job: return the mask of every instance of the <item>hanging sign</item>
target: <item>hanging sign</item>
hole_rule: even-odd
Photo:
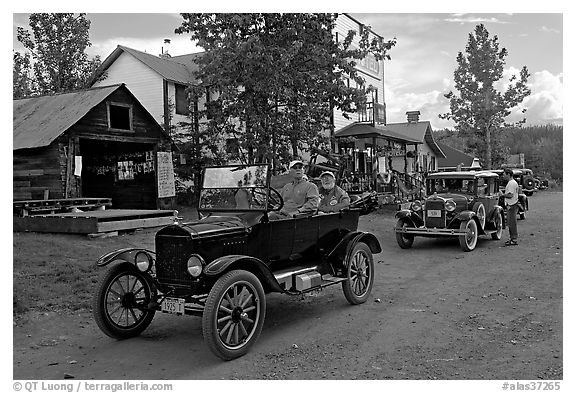
[[[157,152],[157,168],[158,190],[158,198],[171,197],[176,195],[175,190],[175,186],[174,173],[172,159],[172,152]]]

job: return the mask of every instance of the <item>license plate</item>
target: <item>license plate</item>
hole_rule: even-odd
[[[184,299],[178,298],[176,298],[166,297],[162,303],[161,304],[161,311],[164,312],[176,314],[184,314]]]
[[[427,213],[427,217],[441,217],[441,210],[428,210]]]

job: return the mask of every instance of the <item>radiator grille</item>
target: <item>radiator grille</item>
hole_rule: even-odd
[[[182,284],[191,282],[192,278],[187,272],[187,261],[188,257],[192,252],[190,239],[186,237],[166,237],[160,239],[156,246],[156,276],[157,280],[163,283],[177,283]]]
[[[446,228],[446,212],[444,208],[444,202],[441,200],[437,200],[435,201],[426,201],[425,205],[424,218],[425,226],[431,228],[431,227],[442,228]],[[438,210],[442,213],[440,217],[428,217],[428,210]]]

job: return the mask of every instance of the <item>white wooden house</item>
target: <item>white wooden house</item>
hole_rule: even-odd
[[[188,108],[188,103],[185,91],[186,87],[199,83],[192,74],[198,67],[192,60],[203,53],[197,53],[171,57],[167,52],[160,56],[153,55],[123,46],[118,45],[116,49],[104,60],[95,78],[96,79],[105,74],[105,79],[93,83],[93,87],[119,83],[124,83],[143,105],[164,128],[168,130],[170,125],[176,125],[182,121],[189,121],[187,116]],[[202,108],[205,102],[205,96],[199,99],[199,107]]]

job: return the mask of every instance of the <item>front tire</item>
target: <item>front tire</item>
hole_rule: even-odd
[[[93,313],[98,326],[108,336],[118,339],[124,339],[137,336],[149,326],[155,314],[155,310],[147,308],[156,295],[155,290],[148,275],[139,271],[134,265],[127,263],[122,263],[113,266],[107,270],[101,278],[94,298]]]
[[[501,240],[503,232],[503,221],[502,216],[499,212],[495,217],[494,222],[496,230],[496,231],[491,233],[491,236],[493,240]]]
[[[233,270],[220,277],[213,286],[207,298],[202,319],[203,336],[211,351],[217,356],[224,360],[231,360],[246,354],[252,345],[257,341],[263,326],[266,308],[265,294],[259,279],[253,274],[244,270]]]
[[[403,249],[408,249],[412,247],[414,240],[414,235],[406,234],[399,232],[395,233],[398,245]],[[413,227],[412,223],[406,219],[399,219],[396,224],[396,228]]]
[[[470,219],[460,223],[460,231],[466,233],[459,236],[459,240],[461,247],[464,251],[471,251],[475,249],[477,243],[478,237],[478,231],[476,222],[472,219]]]
[[[367,244],[359,242],[355,245],[353,249],[347,264],[347,280],[342,282],[342,286],[345,297],[350,304],[355,305],[366,302],[371,292],[374,280],[374,266],[372,253]]]

